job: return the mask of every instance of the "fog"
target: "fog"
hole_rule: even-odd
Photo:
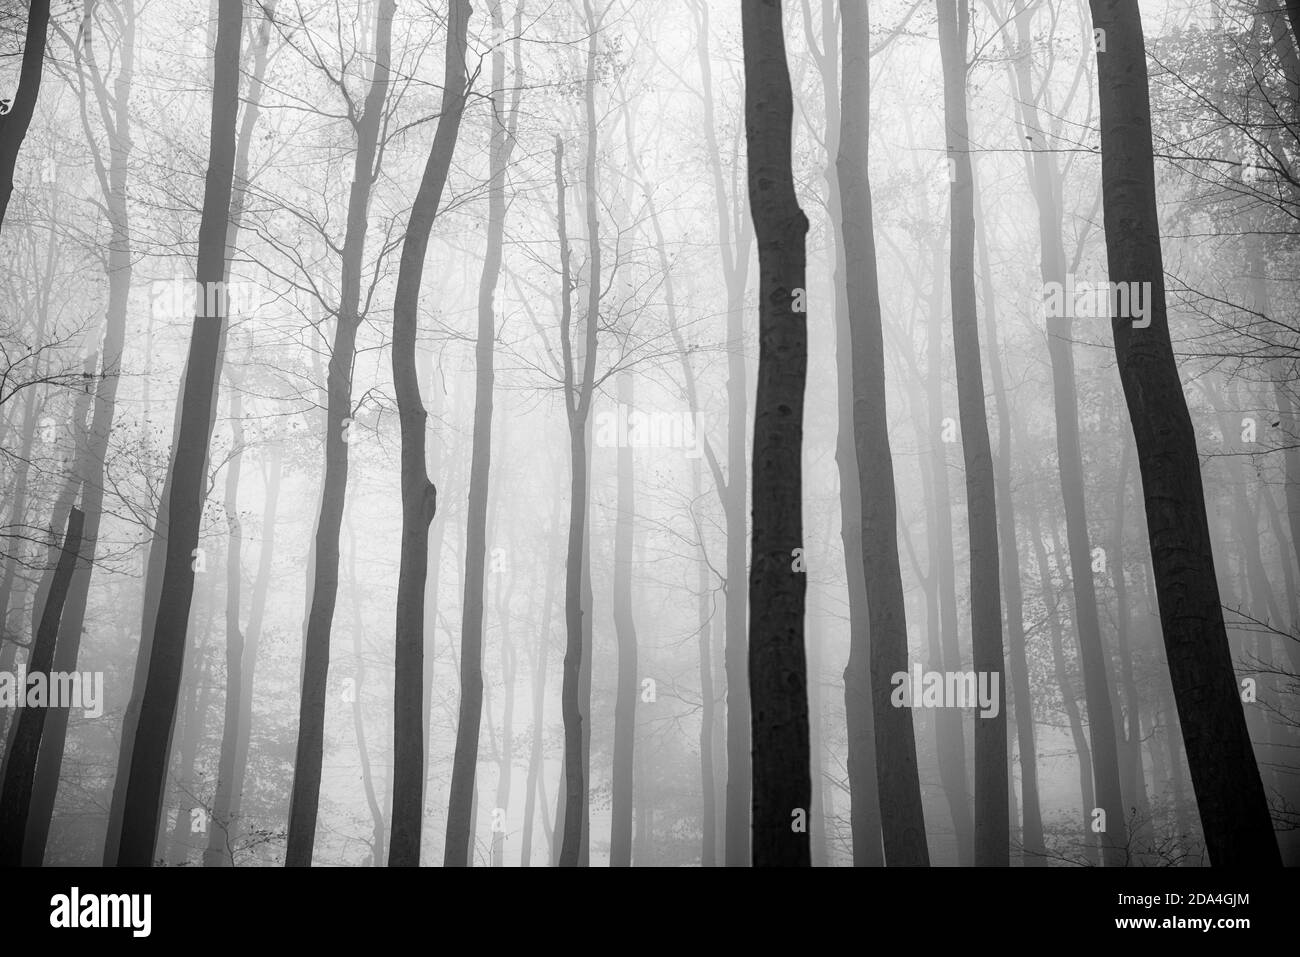
[[[626,866],[864,865],[1179,866],[1297,862],[1300,497],[1295,240],[1300,209],[1300,29],[1280,2],[938,0],[810,0],[477,0],[173,0],[0,1],[1,184],[0,263],[0,857],[6,864]]]

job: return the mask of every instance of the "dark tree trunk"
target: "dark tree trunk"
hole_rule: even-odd
[[[83,507],[86,517],[82,546],[82,559],[73,575],[60,630],[54,670],[68,672],[76,669],[103,506],[109,438],[114,420],[133,267],[127,200],[127,177],[131,148],[129,103],[134,72],[135,12],[132,2],[122,5],[120,60],[110,102],[106,85],[97,79],[96,90],[104,116],[113,118],[109,133],[108,189],[104,198],[110,224],[107,270],[109,297],[102,351],[103,363],[96,389],[94,416],[88,437],[84,467],[78,467],[78,480],[84,484]],[[61,769],[69,715],[66,709],[56,709],[50,714],[41,743],[27,845],[32,864],[39,864],[43,858]],[[85,57],[94,58],[88,36]]]
[[[748,187],[760,263],[759,325],[760,356],[755,407],[753,462],[753,542],[749,586],[750,610],[749,675],[753,767],[752,842],[754,866],[808,866],[811,860],[808,815],[812,812],[804,626],[806,579],[803,554],[801,457],[807,353],[805,286],[805,237],[809,224],[796,199],[791,164],[793,101],[786,59],[781,0],[754,0],[742,6]]]
[[[977,866],[1006,866],[1009,862],[1009,838],[1007,776],[1007,728],[1001,620],[995,490],[980,352],[974,269],[974,195],[966,103],[966,51],[969,28],[968,0],[937,0],[940,46],[943,65],[946,140],[951,178],[951,257],[952,315],[959,412],[967,492],[973,663],[975,671],[997,679],[1000,699],[996,716],[978,715],[975,721],[975,862]]]
[[[349,197],[344,245],[342,251],[340,297],[328,371],[324,475],[314,545],[310,607],[303,644],[302,683],[285,866],[309,866],[312,861],[323,759],[325,713],[331,633],[339,586],[340,537],[348,480],[348,432],[352,411],[352,379],[357,331],[364,317],[360,312],[363,262],[371,187],[376,175],[376,154],[389,83],[391,29],[396,0],[382,0],[378,10],[373,73],[362,113],[355,126],[357,148]]]
[[[23,863],[23,848],[27,827],[39,748],[47,713],[45,706],[26,706],[20,712],[6,757],[0,789],[0,866],[13,867]],[[75,507],[70,510],[62,549],[37,631],[34,638],[27,669],[29,682],[32,675],[45,675],[48,695],[53,693],[49,686],[60,620],[79,552],[84,522],[84,513]],[[16,694],[26,695],[28,688],[16,688]]]
[[[168,506],[167,549],[147,673],[124,800],[118,864],[129,866],[149,866],[153,859],[170,742],[187,641],[187,626],[194,585],[193,555],[197,547],[204,495],[205,475],[219,365],[226,318],[224,297],[203,297],[216,300],[216,316],[196,316],[187,361]],[[236,142],[235,129],[239,100],[239,59],[243,22],[241,0],[219,0],[209,160],[200,228],[196,279],[200,290],[209,290],[224,280],[226,268],[226,234],[229,221]]]
[[[467,97],[466,54],[469,0],[449,0],[445,67],[441,109],[432,147],[412,209],[403,243],[394,303],[392,361],[401,432],[402,529],[397,603],[394,696],[394,761],[389,866],[419,866],[423,785],[423,650],[429,526],[436,511],[437,490],[427,475],[425,455],[426,412],[421,395],[415,356],[418,300],[429,236],[442,198]]]
[[[2,226],[14,186],[13,178],[18,154],[29,127],[39,94],[50,11],[50,0],[32,0],[29,4],[23,55],[20,69],[18,87],[8,111],[0,116],[0,226]]]
[[[1280,865],[1280,856],[1238,693],[1220,603],[1196,441],[1169,335],[1155,181],[1145,43],[1137,0],[1090,0],[1094,27],[1105,32],[1106,50],[1098,53],[1103,199],[1109,271],[1112,282],[1150,282],[1148,326],[1140,328],[1122,317],[1112,317],[1117,361],[1136,441],[1165,648],[1210,860],[1215,866]]]

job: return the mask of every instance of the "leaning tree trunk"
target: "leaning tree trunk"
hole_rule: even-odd
[[[836,165],[841,193],[841,209],[831,211],[842,219],[853,391],[852,424],[860,493],[862,567],[865,573],[868,628],[851,628],[852,639],[845,674],[845,703],[850,745],[848,759],[855,859],[860,859],[857,843],[880,839],[861,818],[864,794],[877,787],[886,864],[921,867],[929,864],[911,710],[891,705],[891,675],[909,670],[905,603],[898,550],[896,497],[887,415],[883,331],[868,171],[869,135],[869,14],[866,6],[850,0],[841,4],[844,61],[839,150]],[[874,733],[874,761],[865,740]]]
[[[1105,39],[1105,52],[1098,52],[1103,201],[1110,281],[1149,283],[1147,326],[1139,327],[1121,317],[1112,317],[1116,356],[1137,446],[1158,602],[1171,678],[1210,861],[1217,866],[1280,865],[1280,856],[1238,692],[1220,602],[1196,441],[1169,335],[1156,193],[1145,44],[1137,0],[1090,0],[1094,26]]]
[[[361,282],[371,187],[377,174],[376,154],[390,78],[391,29],[396,0],[382,0],[378,11],[373,74],[362,113],[356,124],[357,153],[355,157],[341,261],[340,299],[328,370],[324,476],[314,546],[311,599],[304,639],[299,723],[290,806],[285,866],[309,866],[312,862],[324,748],[325,711],[332,626],[339,587],[340,536],[346,500],[349,458],[348,439],[352,410],[352,379],[357,332],[364,317],[361,311]]]
[[[432,147],[412,209],[403,243],[394,302],[392,360],[395,390],[400,422],[402,525],[396,620],[394,707],[393,796],[389,866],[419,866],[423,785],[423,645],[429,526],[436,512],[437,492],[427,473],[425,455],[426,412],[422,401],[415,355],[418,301],[429,236],[442,198],[467,97],[466,53],[469,0],[449,0],[445,67],[441,108]]]
[[[1,228],[14,187],[13,177],[18,154],[32,119],[40,88],[50,10],[50,0],[30,0],[18,87],[9,111],[0,116],[0,226]]]
[[[4,765],[3,779],[0,783],[0,866],[13,867],[21,865],[39,746],[47,713],[46,706],[26,706],[19,714]],[[84,519],[82,511],[75,507],[70,510],[63,545],[49,593],[33,643],[27,669],[28,676],[45,675],[47,695],[52,694],[51,673],[60,619],[80,548]],[[16,689],[16,694],[27,695],[27,686]]]
[[[981,363],[974,269],[974,197],[966,100],[966,49],[969,30],[968,0],[937,0],[940,46],[943,66],[946,140],[951,180],[951,273],[952,315],[960,423],[967,493],[973,662],[975,672],[997,679],[998,696],[996,716],[978,715],[975,720],[975,865],[1006,866],[1009,862],[1006,697],[1002,642],[995,488]]]
[[[197,547],[203,506],[208,448],[225,320],[225,297],[203,294],[204,301],[215,299],[215,315],[196,315],[186,366],[168,509],[167,550],[146,681],[141,703],[124,802],[118,864],[148,867],[152,862],[187,638],[187,626],[194,585],[193,555]],[[226,234],[229,218],[236,144],[235,129],[239,100],[239,60],[243,21],[242,0],[219,0],[209,159],[200,229],[196,279],[200,290],[211,290],[225,278]]]
[[[756,391],[753,460],[753,539],[749,586],[750,608],[749,677],[753,758],[752,849],[754,866],[809,866],[810,860],[809,816],[811,795],[804,623],[806,584],[803,555],[801,460],[807,353],[805,285],[807,219],[797,203],[791,165],[793,102],[785,51],[781,0],[752,0],[742,6],[748,186],[760,264],[759,326],[760,355]]]
[[[96,386],[94,415],[87,443],[86,467],[78,469],[78,479],[84,483],[83,509],[86,515],[81,561],[75,571],[62,620],[55,662],[56,671],[76,670],[103,508],[108,448],[115,413],[133,267],[127,199],[127,179],[131,149],[130,126],[130,98],[134,72],[135,23],[134,4],[123,5],[119,67],[111,95],[96,70],[93,74],[103,116],[113,119],[108,129],[109,157],[105,205],[110,223],[107,269],[109,298],[102,351],[102,371]],[[61,769],[69,715],[65,708],[51,712],[41,743],[27,845],[31,862],[39,865],[45,850]],[[93,62],[92,46],[87,36],[84,55]]]

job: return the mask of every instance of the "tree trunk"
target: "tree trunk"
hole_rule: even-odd
[[[933,508],[930,559],[938,612],[937,656],[931,654],[934,670],[958,671],[962,670],[955,574],[955,553],[951,490],[947,460],[946,421],[943,390],[943,294],[947,285],[944,279],[943,250],[937,245],[935,252],[934,285],[930,306],[927,348],[928,436],[930,447],[929,483],[932,491]],[[965,737],[962,715],[954,709],[939,709],[933,717],[940,780],[952,820],[958,866],[970,866],[973,862],[974,841]],[[936,630],[930,622],[931,635]]]
[[[1060,310],[1067,315],[1046,317],[1054,402],[1058,472],[1065,513],[1076,626],[1094,768],[1096,801],[1107,817],[1101,842],[1105,866],[1122,866],[1127,846],[1127,828],[1120,783],[1119,759],[1104,645],[1102,641],[1094,580],[1084,484],[1085,473],[1079,433],[1078,403],[1075,383],[1072,323],[1067,310]],[[1040,273],[1045,288],[1064,288],[1068,274],[1062,238],[1061,179],[1054,153],[1047,152],[1045,148],[1031,150],[1032,187],[1039,215],[1040,247]],[[1021,56],[1017,61],[1015,73],[1028,141],[1037,146],[1042,127],[1028,76],[1028,57],[1031,44],[1028,16],[1022,13],[1018,20]]]
[[[753,464],[753,537],[749,592],[750,607],[749,682],[751,699],[753,860],[755,866],[809,866],[810,842],[807,825],[811,794],[804,622],[806,583],[803,548],[801,459],[807,352],[805,293],[805,236],[809,225],[795,194],[791,163],[793,103],[785,51],[781,0],[755,0],[742,6],[748,187],[760,262],[759,325],[760,354],[755,409]]]
[[[590,640],[590,598],[588,526],[589,464],[589,419],[593,392],[602,277],[597,188],[597,129],[594,94],[596,80],[597,30],[591,5],[585,1],[588,38],[585,87],[587,137],[585,183],[588,253],[588,296],[584,327],[583,371],[580,382],[575,380],[574,358],[570,339],[572,280],[564,212],[563,143],[557,138],[555,169],[558,198],[562,293],[561,331],[570,440],[571,495],[566,575],[566,650],[563,673],[562,705],[565,733],[564,821],[559,866],[584,866],[587,860],[589,824],[588,790],[589,786]]]
[[[1032,695],[1028,672],[1020,559],[1012,481],[1012,421],[998,342],[995,300],[986,239],[987,231],[980,204],[980,189],[975,184],[977,239],[983,290],[989,369],[998,422],[998,451],[994,459],[999,537],[1000,576],[1005,604],[1005,614],[1021,776],[1021,840],[1024,867],[1046,866],[1046,851],[1039,795]],[[1008,795],[1014,801],[1014,791]]]
[[[324,475],[314,546],[310,608],[303,641],[302,682],[285,866],[309,866],[312,861],[323,759],[325,712],[332,626],[339,585],[340,536],[348,481],[348,441],[352,410],[352,379],[357,331],[364,317],[361,311],[361,284],[371,186],[377,174],[377,148],[389,83],[391,32],[396,0],[382,0],[377,14],[374,69],[362,113],[355,126],[357,148],[349,197],[344,245],[342,250],[340,297],[328,371]]]
[[[196,315],[187,361],[168,509],[166,558],[144,692],[142,697],[123,809],[118,864],[129,866],[149,866],[153,860],[168,754],[187,641],[187,626],[194,585],[193,557],[196,550],[203,507],[205,475],[226,313],[224,297],[205,294],[225,277],[226,248],[236,144],[235,129],[239,100],[239,58],[244,14],[240,0],[219,0],[209,160],[199,235],[197,282],[205,300],[216,299],[215,315]]]
[[[129,105],[134,71],[135,19],[134,4],[128,3],[122,6],[120,60],[112,97],[95,73],[102,115],[112,117],[114,125],[107,130],[109,141],[108,188],[104,198],[110,224],[107,269],[109,297],[102,351],[103,363],[96,389],[94,417],[87,441],[87,459],[77,475],[84,487],[83,508],[86,515],[81,561],[74,573],[60,629],[54,670],[68,672],[76,670],[102,513],[109,439],[115,414],[133,266],[127,200],[127,177],[131,150]],[[60,775],[69,715],[66,709],[56,709],[50,714],[41,743],[27,845],[34,865],[43,858]],[[85,46],[87,60],[94,58],[89,36]]]
[[[893,707],[891,675],[909,670],[905,603],[898,550],[896,497],[886,404],[885,362],[881,305],[878,285],[871,194],[867,169],[869,149],[869,14],[864,4],[841,3],[844,67],[841,134],[836,165],[842,195],[840,215],[843,237],[851,352],[853,441],[859,478],[862,564],[865,575],[868,629],[851,628],[852,640],[844,676],[846,713],[850,743],[848,760],[854,844],[876,842],[869,817],[859,822],[861,796],[872,788],[871,765],[875,765],[886,864],[893,866],[925,866],[929,865],[911,709]],[[869,714],[874,716],[874,754],[864,754],[864,740],[873,733]]]
[[[462,613],[460,701],[447,821],[444,866],[466,866],[472,847],[469,819],[476,769],[483,694],[482,663],[484,603],[484,565],[486,557],[486,530],[493,413],[495,316],[494,296],[501,269],[505,214],[505,176],[513,146],[517,112],[512,111],[508,126],[494,100],[489,155],[488,213],[486,247],[478,294],[475,405],[466,536],[466,567]],[[501,96],[505,82],[505,47],[499,43],[493,49],[491,71],[493,96]],[[493,28],[499,37],[505,34],[500,0],[492,0],[489,6]]]
[[[1195,435],[1174,357],[1168,328],[1155,182],[1145,43],[1137,0],[1090,0],[1094,26],[1106,40],[1105,52],[1098,52],[1103,192],[1109,272],[1112,282],[1149,282],[1147,326],[1139,327],[1121,317],[1111,317],[1117,361],[1136,441],[1166,653],[1210,860],[1215,866],[1280,865],[1280,856],[1238,693],[1220,604]]]
[[[23,851],[41,737],[47,714],[48,696],[40,706],[26,706],[19,714],[4,765],[3,779],[0,783],[0,866],[14,867],[23,863]],[[81,544],[85,514],[74,506],[70,511],[63,544],[55,574],[33,642],[28,662],[26,687],[16,689],[16,694],[26,697],[31,686],[31,676],[45,675],[47,695],[54,693],[49,686],[60,620]]]
[[[637,644],[631,588],[633,568],[635,500],[633,469],[634,451],[627,442],[620,442],[617,451],[617,506],[614,565],[614,619],[618,649],[618,665],[615,713],[610,867],[631,866],[633,811],[633,750],[635,742],[636,705],[638,696],[637,671]],[[621,408],[634,408],[634,383],[630,372],[624,371],[618,376],[618,400]]]
[[[722,823],[725,865],[731,867],[750,864],[751,722],[748,677],[746,506],[747,495],[745,463],[748,389],[746,371],[744,312],[752,233],[745,212],[742,192],[729,202],[717,136],[708,41],[709,35],[708,4],[698,5],[698,53],[704,101],[704,130],[714,187],[718,221],[718,240],[727,294],[726,346],[728,369],[726,388],[728,413],[727,482],[717,484],[726,526],[724,669],[726,709],[718,730],[725,731],[725,807]]]
[[[13,176],[18,154],[33,116],[40,88],[50,10],[50,0],[32,0],[29,4],[23,53],[17,90],[13,97],[10,109],[0,117],[0,226],[2,226],[14,186]]]
[[[243,693],[245,635],[240,626],[240,600],[242,580],[242,527],[238,512],[238,490],[242,468],[244,442],[243,413],[239,383],[232,374],[229,407],[232,426],[232,449],[227,468],[224,506],[228,528],[226,574],[225,622],[226,626],[224,711],[217,779],[207,843],[203,856],[204,867],[233,866],[233,849],[230,843],[229,811],[231,802],[238,733],[238,722]]]
[[[283,469],[283,445],[276,441],[271,450],[270,476],[265,479],[265,509],[262,524],[262,535],[257,574],[254,584],[251,607],[246,630],[240,708],[230,806],[227,816],[227,842],[233,848],[240,828],[242,800],[247,767],[252,715],[253,688],[266,605],[270,587],[280,486]]]
[[[974,270],[974,221],[973,184],[966,104],[966,51],[969,28],[968,0],[937,0],[940,48],[943,63],[946,140],[951,177],[951,280],[953,328],[960,423],[967,492],[973,663],[975,671],[997,681],[999,704],[996,716],[979,715],[975,721],[975,862],[977,866],[1006,866],[1009,862],[1006,713],[999,581],[997,525],[994,480],[981,364]]]
[[[448,25],[442,102],[436,132],[404,237],[394,303],[392,359],[395,389],[401,428],[401,473],[402,527],[396,621],[394,700],[394,767],[389,866],[419,866],[423,785],[423,645],[429,526],[436,511],[437,492],[427,473],[425,455],[426,412],[422,400],[415,357],[418,300],[428,242],[449,171],[467,96],[465,57],[470,6],[468,0],[449,0]]]
[[[835,253],[835,340],[837,423],[835,456],[839,481],[840,533],[844,554],[851,648],[870,648],[866,583],[863,555],[860,481],[853,436],[853,407],[854,395],[849,303],[847,295],[843,205],[836,159],[840,151],[842,116],[840,76],[834,0],[823,0],[821,70],[825,104],[827,204]],[[885,860],[881,834],[881,811],[876,779],[876,742],[868,673],[858,689],[859,705],[854,709],[856,729],[850,748],[854,770],[850,773],[850,818],[853,831],[853,858],[856,866],[884,866]],[[810,695],[817,676],[810,679]]]

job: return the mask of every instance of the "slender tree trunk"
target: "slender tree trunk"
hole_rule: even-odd
[[[0,866],[14,867],[23,863],[23,848],[27,827],[39,748],[49,700],[51,675],[60,620],[79,552],[84,524],[84,513],[75,507],[70,510],[62,548],[54,577],[28,661],[26,686],[15,690],[25,697],[27,706],[20,712],[6,757],[0,789]],[[41,685],[32,683],[33,676],[45,676],[45,695],[39,705],[33,706],[31,692]]]
[[[198,793],[199,782],[196,778],[195,771],[199,750],[202,744],[214,682],[211,664],[206,655],[215,617],[215,575],[214,583],[208,587],[207,603],[209,607],[206,627],[196,651],[204,657],[202,667],[194,675],[186,711],[180,722],[181,734],[178,756],[179,764],[176,787],[177,815],[166,847],[166,861],[172,865],[188,865],[195,824],[199,823],[199,834],[205,834],[211,821]]]
[[[216,316],[196,315],[187,361],[168,510],[167,549],[151,652],[135,738],[124,805],[118,864],[147,867],[153,860],[170,741],[187,640],[187,626],[194,585],[193,557],[197,546],[203,505],[206,464],[225,321],[225,301],[205,294],[204,299],[216,299]],[[243,22],[242,0],[220,0],[215,60],[209,161],[199,236],[197,280],[199,290],[210,290],[225,279],[226,234],[229,218],[236,143],[235,128],[239,99],[239,59]]]
[[[371,186],[377,174],[377,149],[389,83],[391,32],[396,0],[381,0],[377,16],[374,67],[363,111],[355,126],[357,148],[349,197],[344,245],[342,252],[340,298],[328,370],[324,476],[315,534],[310,607],[304,636],[300,709],[285,866],[309,866],[312,861],[323,759],[325,711],[332,626],[339,585],[339,543],[348,483],[348,441],[352,410],[352,379],[357,331],[364,317],[361,312],[362,274]]]
[[[232,375],[229,406],[232,429],[232,451],[227,466],[225,500],[224,506],[228,528],[226,564],[226,589],[225,622],[226,626],[224,712],[217,780],[207,844],[203,856],[203,866],[233,866],[233,850],[229,841],[230,824],[229,819],[238,733],[238,721],[243,692],[245,636],[240,627],[240,600],[242,580],[242,527],[238,512],[238,490],[242,469],[244,438],[242,401],[239,384]]]
[[[257,575],[254,583],[250,612],[246,629],[240,707],[227,829],[227,842],[233,849],[241,826],[241,809],[247,768],[252,716],[253,687],[266,607],[270,586],[284,451],[282,443],[276,442],[270,448],[270,474],[265,479],[265,504]]]
[[[1051,365],[1057,447],[1057,463],[1065,512],[1076,626],[1094,768],[1096,800],[1106,816],[1102,842],[1105,866],[1121,866],[1124,862],[1127,826],[1120,784],[1119,759],[1104,645],[1102,641],[1092,563],[1084,484],[1084,472],[1074,367],[1072,321],[1066,309],[1063,316],[1047,316],[1048,348]],[[1030,151],[1031,184],[1039,213],[1040,247],[1040,272],[1045,288],[1065,288],[1067,267],[1062,239],[1061,180],[1054,153],[1035,148]],[[1017,20],[1021,56],[1016,60],[1015,74],[1028,142],[1038,145],[1043,130],[1028,76],[1031,39],[1028,15],[1022,12]]]
[[[975,184],[977,240],[984,300],[985,331],[988,341],[988,363],[998,422],[998,449],[994,459],[999,537],[1000,578],[1003,590],[1012,690],[1014,694],[1017,741],[1021,774],[1022,831],[1020,841],[1023,850],[1025,867],[1046,866],[1046,851],[1038,789],[1037,758],[1033,713],[1033,698],[1029,681],[1015,506],[1012,488],[1012,421],[997,335],[996,306],[986,238],[987,231],[980,203],[980,189]],[[1013,802],[1015,796],[1013,791],[1008,794]]]
[[[34,113],[41,84],[43,64],[50,11],[50,0],[32,0],[29,4],[23,53],[17,90],[8,111],[0,116],[0,226],[2,226],[14,186],[13,176],[18,154]]]
[[[401,472],[402,528],[396,623],[394,699],[394,769],[389,866],[419,866],[423,785],[423,646],[429,527],[436,511],[437,492],[427,473],[425,455],[426,412],[422,401],[415,356],[418,299],[429,237],[439,207],[450,166],[467,97],[466,53],[469,0],[449,0],[448,25],[442,103],[434,141],[413,206],[403,244],[394,303],[392,360],[395,389],[401,428]]]
[[[996,715],[979,715],[975,722],[975,863],[979,866],[1006,866],[1009,862],[1009,842],[1007,776],[1007,727],[999,581],[997,524],[994,480],[980,352],[974,269],[974,223],[973,182],[966,102],[966,52],[969,29],[968,0],[937,0],[940,46],[943,65],[946,139],[951,177],[951,275],[953,328],[959,411],[967,493],[973,662],[975,671],[997,681],[999,705]]]
[[[849,612],[850,649],[870,649],[866,580],[863,561],[861,488],[853,434],[854,387],[844,228],[844,208],[840,176],[835,163],[841,150],[842,123],[841,98],[848,95],[847,86],[841,94],[835,7],[833,0],[823,0],[821,70],[825,104],[827,205],[835,254],[835,338],[837,425],[835,456],[839,481],[840,535],[844,553]],[[850,819],[853,832],[853,858],[856,866],[884,866],[885,860],[881,832],[881,809],[876,774],[876,734],[868,673],[855,692],[859,702],[854,709],[856,729],[850,745]]]
[[[614,576],[614,619],[618,649],[618,666],[615,712],[610,867],[631,866],[633,817],[633,749],[635,744],[636,706],[638,695],[637,668],[637,635],[633,616],[632,585],[635,524],[634,451],[628,443],[620,441],[617,451],[617,509],[615,533]],[[620,407],[631,409],[635,407],[634,381],[630,372],[624,371],[618,377],[617,393]]]
[[[505,175],[514,143],[515,111],[507,122],[494,102],[489,158],[488,214],[486,248],[478,295],[475,408],[467,522],[466,567],[462,612],[460,701],[446,831],[444,866],[465,866],[472,849],[468,823],[476,769],[483,694],[482,663],[484,603],[484,572],[494,389],[495,291],[501,270],[505,214]],[[493,96],[502,96],[505,79],[505,49],[499,42],[493,50],[491,71]],[[494,32],[503,36],[504,26],[500,0],[492,0],[489,6]]]
[[[557,183],[561,253],[562,307],[561,330],[570,439],[571,494],[566,579],[566,652],[564,661],[562,703],[565,732],[565,775],[564,824],[559,866],[585,866],[588,856],[589,806],[590,627],[589,535],[587,530],[589,485],[589,416],[593,393],[602,277],[602,263],[597,198],[597,126],[595,108],[597,25],[590,4],[584,0],[588,37],[585,89],[587,140],[584,186],[588,249],[588,295],[584,327],[583,369],[580,381],[576,381],[570,331],[572,312],[571,296],[572,280],[564,212],[563,143],[557,138],[555,174]]]
[[[1125,718],[1121,723],[1123,748],[1122,778],[1123,808],[1135,810],[1134,830],[1145,840],[1138,843],[1139,853],[1152,836],[1151,808],[1148,800],[1142,759],[1141,704],[1134,672],[1131,644],[1131,611],[1124,560],[1125,517],[1129,470],[1132,457],[1132,448],[1124,435],[1112,530],[1110,563],[1116,594],[1117,642],[1120,659]]]
[[[1124,317],[1112,317],[1117,361],[1136,441],[1166,653],[1210,860],[1215,866],[1280,865],[1280,856],[1238,693],[1220,603],[1195,436],[1169,337],[1156,195],[1145,45],[1137,0],[1090,0],[1094,27],[1105,32],[1106,50],[1098,53],[1103,199],[1110,280],[1149,283],[1147,323],[1140,327]]]
[[[521,858],[521,867],[528,867],[531,863],[534,817],[544,769],[543,728],[545,689],[555,586],[561,513],[558,498],[549,539],[551,543],[548,556],[544,608],[540,630],[533,650],[532,693],[532,740],[525,787],[525,804]]]
[[[355,674],[352,692],[354,734],[356,738],[364,791],[373,822],[372,839],[372,863],[381,867],[385,859],[385,815],[379,804],[365,730],[363,701],[362,696],[366,674],[364,652],[364,621],[362,613],[362,597],[356,567],[357,538],[349,520],[348,529],[351,546],[349,552],[349,583],[351,592],[353,651]]]
[[[133,2],[122,4],[120,59],[111,101],[114,113],[108,114],[107,91],[101,81],[95,85],[105,117],[111,115],[114,123],[109,129],[108,189],[104,199],[111,227],[107,263],[109,298],[102,351],[103,363],[96,389],[94,418],[87,441],[87,459],[77,471],[84,488],[83,507],[86,516],[81,559],[73,577],[62,620],[54,670],[68,673],[76,669],[102,515],[109,439],[115,414],[132,274],[131,236],[127,203],[127,177],[131,148],[129,103],[134,72],[135,10]],[[69,716],[66,709],[56,709],[50,714],[41,743],[27,845],[32,864],[39,864],[43,858],[60,775]],[[84,55],[93,62],[92,46],[88,36]]]
[[[726,526],[724,671],[725,685],[725,730],[725,809],[722,822],[725,866],[746,866],[750,863],[751,723],[748,676],[746,471],[745,466],[748,391],[745,352],[744,311],[752,235],[740,190],[729,202],[717,136],[709,48],[708,3],[697,5],[698,54],[704,98],[704,135],[707,143],[717,209],[719,245],[727,294],[727,321],[726,344],[728,371],[726,387],[728,415],[727,466],[726,482],[717,484]]]
[[[791,163],[793,101],[786,59],[781,0],[755,0],[742,6],[748,183],[760,265],[760,353],[755,410],[753,466],[753,545],[749,584],[750,612],[749,676],[753,757],[753,861],[756,866],[809,866],[810,844],[807,823],[811,801],[804,621],[806,578],[803,555],[801,458],[807,353],[805,286],[805,236],[809,225],[795,195]]]
[[[931,655],[936,670],[962,671],[955,575],[955,551],[946,434],[948,418],[945,414],[942,371],[943,355],[943,295],[945,287],[942,251],[940,246],[935,253],[934,290],[931,303],[927,345],[928,437],[930,445],[930,482],[933,498],[933,539],[930,553],[931,571],[937,596],[939,656]],[[953,823],[958,866],[973,865],[974,840],[964,727],[961,713],[953,709],[941,709],[933,716],[940,779]]]
[[[853,637],[844,676],[849,742],[848,761],[851,799],[872,789],[871,764],[875,764],[886,864],[897,866],[929,865],[911,709],[893,707],[891,675],[909,671],[905,604],[898,550],[896,493],[888,429],[882,313],[878,286],[871,193],[867,169],[869,146],[869,16],[865,4],[841,3],[844,66],[839,151],[836,164],[842,194],[840,215],[843,238],[851,351],[853,439],[859,476],[862,562],[867,592],[868,629],[850,629]],[[870,816],[860,822],[853,811],[854,844],[875,842]],[[873,732],[868,712],[874,716],[875,753],[864,755],[863,741]]]

